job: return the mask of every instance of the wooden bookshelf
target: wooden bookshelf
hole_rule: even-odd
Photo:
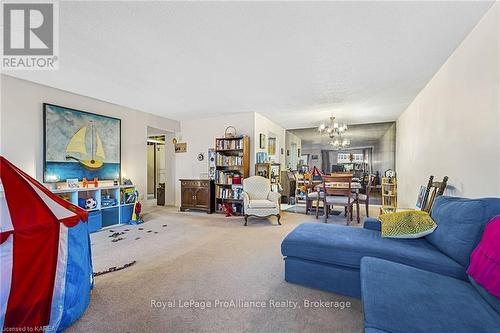
[[[215,185],[216,183],[215,193],[216,197],[215,202],[215,211],[222,214],[222,203],[228,203],[232,204],[234,212],[238,214],[243,214],[242,183],[243,179],[249,177],[250,165],[250,139],[246,136],[231,138],[216,138],[215,143]]]
[[[280,185],[281,164],[277,163],[255,163],[255,175],[261,176],[270,179],[271,185],[271,191],[278,192]]]
[[[397,208],[397,182],[396,178],[383,177],[381,185],[381,192],[382,203],[380,211],[381,214],[396,212]]]

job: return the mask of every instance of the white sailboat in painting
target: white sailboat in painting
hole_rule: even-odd
[[[80,128],[73,136],[70,140],[66,148],[66,159],[72,159],[77,161],[86,168],[94,170],[98,169],[103,166],[103,162],[105,157],[102,141],[98,133],[96,132],[94,123],[90,121],[89,125]],[[90,127],[90,154],[87,150],[87,132]],[[80,158],[72,155],[74,154],[79,154]]]

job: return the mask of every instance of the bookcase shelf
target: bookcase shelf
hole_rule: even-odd
[[[393,212],[397,211],[397,182],[396,178],[382,177],[381,189],[382,205],[381,204],[380,212],[381,214]]]
[[[91,209],[87,209],[89,216],[89,231],[92,232],[98,231],[105,227],[129,222],[132,216],[134,202],[127,203],[128,193],[135,192],[135,186],[131,185],[121,185],[116,186],[107,186],[83,188],[68,188],[52,190],[53,193],[77,206],[78,206],[78,199],[86,199],[90,197],[97,201],[97,206]],[[115,201],[107,206],[105,203],[110,200]]]
[[[215,211],[219,213],[223,212],[222,203],[228,203],[232,204],[233,209],[236,214],[243,214],[242,186],[241,184],[243,179],[249,177],[250,165],[250,138],[245,136],[231,138],[216,138],[215,141],[215,192],[216,196],[215,203]]]

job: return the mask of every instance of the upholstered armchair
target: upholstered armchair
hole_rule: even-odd
[[[247,226],[248,218],[250,216],[263,217],[276,216],[279,225],[281,225],[280,220],[280,202],[281,194],[277,192],[272,192],[269,179],[259,176],[253,176],[243,180],[243,192],[245,224],[243,225]]]

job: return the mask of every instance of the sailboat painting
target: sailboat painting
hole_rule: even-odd
[[[44,182],[59,182],[75,178],[81,179],[83,178],[92,179],[96,177],[100,180],[112,180],[120,178],[121,145],[121,123],[120,119],[109,117],[49,104],[44,104],[44,131],[45,153]]]

